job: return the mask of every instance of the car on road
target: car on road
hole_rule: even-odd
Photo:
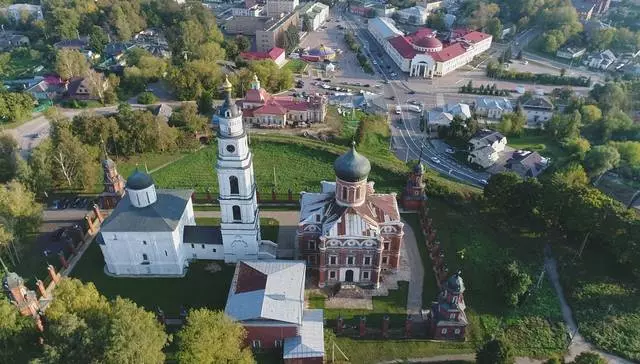
[[[481,181],[480,179],[480,183],[483,185],[487,185],[488,184],[487,180],[483,179]]]
[[[313,80],[318,81],[322,81],[322,78],[316,78]]]
[[[416,93],[415,91],[411,90],[406,93],[412,95]]]
[[[523,63],[524,65],[528,65],[529,62],[526,60],[524,60]]]
[[[412,100],[408,102],[411,104],[416,105],[422,105],[422,103],[416,100]]]
[[[329,79],[324,79],[323,82],[324,82],[328,83],[332,81]]]
[[[436,157],[431,157],[431,160],[435,163],[440,164],[440,160]]]
[[[372,63],[374,64],[372,65],[378,65],[378,63],[375,59]]]
[[[392,77],[396,77],[398,75],[394,72],[392,72],[391,75]]]
[[[401,115],[401,108],[400,106],[396,106],[395,109],[395,113],[399,115],[400,113]]]
[[[387,99],[394,100],[396,99],[395,96],[391,96]]]
[[[455,153],[453,149],[449,148],[448,148],[444,151],[447,151],[445,152],[451,154]]]

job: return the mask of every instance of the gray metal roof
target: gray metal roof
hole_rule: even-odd
[[[192,190],[157,190],[157,201],[151,205],[141,208],[134,207],[128,198],[123,198],[103,224],[101,228],[101,232],[150,232],[175,231],[193,192]]]
[[[324,356],[324,349],[323,314],[323,310],[319,309],[305,310],[303,314],[303,320],[302,325],[299,329],[297,337],[285,338],[283,348],[283,359],[320,357]]]
[[[220,227],[216,226],[184,226],[183,243],[188,244],[222,244],[222,238],[221,231]]]
[[[263,320],[273,320],[301,325],[303,314],[305,273],[306,267],[304,261],[262,260],[260,261],[242,261],[237,264],[225,309],[225,314],[238,321]],[[236,293],[238,283],[243,264],[267,276],[263,288]]]

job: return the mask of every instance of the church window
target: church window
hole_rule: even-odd
[[[283,347],[282,346],[283,341],[278,339],[277,338],[274,342],[274,346],[277,348]]]
[[[143,241],[143,245],[147,245],[147,242],[145,241]]]
[[[215,253],[216,252],[216,248],[214,248],[211,250]]]
[[[451,313],[450,316],[450,320],[455,320],[456,316],[456,315],[455,313]]]
[[[259,340],[253,340],[252,343],[252,347],[255,349],[260,349],[261,347],[261,341]]]
[[[387,242],[383,244],[384,251],[385,250],[389,250],[390,248],[390,244]]]
[[[457,334],[455,335],[460,334],[460,329],[455,329],[454,332],[454,334]]]
[[[362,276],[363,280],[369,280],[370,278],[370,272],[366,271],[364,272],[363,272]]]
[[[147,198],[147,202],[150,203],[151,203],[150,200],[149,193],[147,190],[145,193]]]
[[[234,221],[238,221],[241,220],[241,211],[239,206],[236,205],[232,207],[232,211],[233,219]]]
[[[143,259],[143,261],[148,261],[148,255],[143,253],[142,255]]]
[[[139,196],[139,194],[136,194],[136,199],[138,203],[139,206],[141,204]]]
[[[309,255],[307,258],[308,264],[313,265],[317,264],[316,263],[316,256],[314,255]]]
[[[441,330],[441,333],[442,335],[446,335],[448,330],[446,329],[448,328],[444,328]]]
[[[230,153],[234,153],[235,151],[235,147],[232,145],[230,144],[226,146],[226,150]]]
[[[205,249],[205,244],[203,244],[201,245],[202,249]]]
[[[458,304],[458,296],[453,296],[452,299],[452,303],[456,304],[457,302]]]
[[[329,264],[332,265],[336,265],[337,263],[337,256],[333,255],[329,257]]]
[[[353,256],[348,256],[347,259],[347,264],[349,265],[353,265],[355,262],[355,257]]]
[[[308,242],[308,249],[311,250],[316,250],[316,242],[315,240],[311,240],[309,241]]]
[[[336,279],[336,271],[329,271],[329,279]]]
[[[382,264],[388,264],[388,257],[383,257],[382,260]]]
[[[231,176],[229,177],[230,189],[230,193],[233,195],[237,195],[239,194],[239,190],[238,179],[236,176]]]
[[[356,199],[360,199],[360,190],[361,190],[359,186],[356,190]]]
[[[195,249],[195,246],[192,242],[191,247],[193,249]]]
[[[364,259],[364,265],[371,265],[371,257],[369,256],[365,256]]]
[[[346,200],[348,195],[347,188],[348,187],[342,187],[342,199],[345,200]]]
[[[167,255],[168,257],[168,253],[167,250],[164,251],[166,257]]]
[[[320,222],[320,218],[321,218],[319,214],[315,215],[315,220],[316,222]]]

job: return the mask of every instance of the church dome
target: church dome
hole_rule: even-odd
[[[421,162],[417,164],[416,164],[413,169],[414,173],[419,174],[424,174],[425,168],[424,170],[424,166]]]
[[[465,289],[462,277],[460,276],[460,272],[458,272],[450,277],[447,281],[447,285],[449,290],[456,292],[462,293]]]
[[[352,182],[357,182],[366,179],[371,169],[370,161],[365,157],[357,152],[355,148],[355,142],[353,142],[350,150],[336,159],[334,163],[334,169],[337,177],[343,181]]]
[[[142,190],[154,185],[154,181],[149,174],[136,170],[133,174],[128,177],[126,184],[127,189],[138,190]]]
[[[416,40],[414,44],[419,47],[430,49],[434,49],[438,51],[442,50],[443,44],[436,38],[432,36],[427,36],[429,37],[424,37],[417,40]]]

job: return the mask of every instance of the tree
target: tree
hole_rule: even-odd
[[[581,353],[576,357],[572,363],[575,364],[605,364],[606,362],[599,354],[592,352],[584,352],[582,353]]]
[[[580,109],[583,124],[588,125],[602,119],[602,112],[598,106],[594,105],[583,105]]]
[[[572,158],[581,161],[585,159],[586,153],[590,150],[591,146],[588,140],[581,137],[576,138],[567,140],[564,145],[565,148]]]
[[[311,19],[308,15],[304,14],[302,18],[303,21],[302,26],[303,31],[308,32],[313,31],[313,27]]]
[[[16,159],[19,158],[18,149],[18,143],[12,135],[7,133],[2,133],[0,136],[0,183],[6,182],[12,179],[16,176],[17,168],[17,163]]]
[[[110,42],[107,34],[101,27],[94,25],[91,29],[89,36],[89,45],[91,50],[99,54],[102,54],[106,45]]]
[[[504,28],[501,22],[498,18],[492,18],[487,21],[486,27],[486,31],[493,36],[494,39],[501,39],[502,37],[502,33]]]
[[[85,79],[91,95],[97,98],[100,102],[104,104],[106,92],[107,92],[109,87],[109,83],[105,81],[104,75],[90,68],[86,74]]]
[[[42,206],[35,201],[35,195],[19,182],[15,180],[0,186],[0,225],[4,225],[5,236],[3,238],[8,240],[12,248],[15,259],[18,263],[20,259],[18,252],[21,250],[16,248],[16,246],[26,242],[29,235],[36,231],[39,227],[42,217]],[[7,233],[11,236],[6,235]]]
[[[232,61],[236,60],[240,53],[238,49],[237,43],[234,41],[225,40],[222,44],[222,47],[224,50],[228,60]]]
[[[251,44],[250,40],[246,37],[242,35],[239,35],[235,37],[235,41],[237,45],[239,52],[245,52],[251,49]]]
[[[173,127],[179,127],[191,133],[203,133],[207,131],[208,125],[208,120],[203,116],[198,114],[198,109],[195,103],[182,103],[180,110],[173,112],[168,124]]]
[[[560,183],[564,184],[568,186],[584,186],[590,181],[584,169],[581,165],[576,163],[572,163],[562,171],[557,172],[553,174],[552,179],[553,183],[560,184]]]
[[[24,120],[31,115],[34,105],[34,99],[30,94],[24,93],[0,91],[0,122],[12,122]]]
[[[466,21],[469,26],[475,29],[484,30],[487,26],[490,21],[495,18],[500,11],[500,7],[494,3],[489,3],[479,2],[476,8],[471,15]]]
[[[484,189],[483,193],[486,200],[491,207],[498,211],[504,211],[507,205],[512,198],[511,194],[514,190],[516,185],[522,180],[518,175],[512,172],[500,173],[492,175],[489,179],[487,184]]]
[[[138,103],[147,105],[155,103],[156,99],[156,97],[153,93],[149,91],[145,91],[138,96],[137,101]]]
[[[620,161],[620,155],[614,147],[605,145],[599,145],[594,147],[586,154],[584,162],[585,167],[587,170],[590,177],[596,177],[616,167]]]
[[[560,77],[564,77],[566,74],[566,70],[567,72],[566,68],[561,68],[559,72],[560,73]]]
[[[197,101],[197,105],[198,113],[205,115],[207,115],[213,112],[213,92],[211,91],[206,90],[202,92],[202,94],[198,97]]]
[[[520,301],[520,299],[527,291],[532,282],[530,277],[526,272],[522,271],[516,260],[497,270],[496,275],[496,285],[500,290],[507,306],[516,307]]]
[[[52,166],[52,162],[50,156],[52,147],[51,142],[48,138],[35,148],[32,151],[29,157],[28,162],[31,172],[31,176],[29,180],[29,186],[36,196],[42,196],[53,187]]]
[[[479,364],[511,364],[515,362],[511,347],[504,341],[497,338],[486,343],[476,351],[476,362]]]
[[[96,174],[96,162],[98,151],[95,147],[91,148],[84,144],[75,136],[71,133],[71,123],[67,120],[52,122],[52,131],[51,135],[52,143],[52,152],[51,157],[53,168],[53,181],[60,185],[65,185],[70,188],[78,188],[85,189],[89,187],[94,183]]]
[[[178,350],[176,357],[178,362],[187,364],[232,362],[241,364],[254,362],[251,351],[242,344],[246,334],[244,328],[239,324],[232,321],[220,311],[212,311],[205,309],[194,309],[189,312],[186,325],[178,333]]]
[[[519,136],[523,133],[526,121],[526,117],[523,113],[515,112],[513,113],[506,113],[502,115],[500,124],[499,125],[499,130],[504,134],[508,136]]]
[[[32,319],[21,315],[14,305],[13,306],[1,291],[0,293],[0,362],[6,363],[15,362],[27,362],[26,357],[26,349],[35,349],[29,347],[28,343],[33,339]],[[3,278],[0,272],[0,281]],[[0,243],[3,241],[0,235]],[[2,226],[0,226],[0,231],[2,231]]]
[[[205,90],[217,89],[221,83],[223,74],[218,65],[214,63],[198,60],[186,62],[182,67],[172,67],[169,72],[169,81],[173,87],[178,99],[183,100],[192,100],[197,98]]]
[[[84,55],[78,51],[73,49],[62,49],[57,52],[56,57],[55,70],[62,79],[67,80],[76,77],[82,77],[86,75],[90,67]]]

